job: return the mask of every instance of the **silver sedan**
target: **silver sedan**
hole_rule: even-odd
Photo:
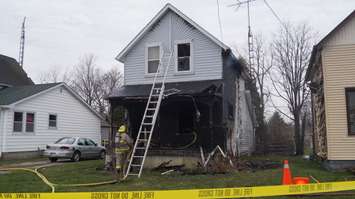
[[[82,159],[87,158],[99,158],[103,159],[105,156],[105,147],[100,146],[89,138],[75,137],[63,137],[58,140],[53,144],[47,145],[43,155],[46,157],[48,157],[51,162],[56,162],[59,158],[66,159],[70,159],[76,162]]]

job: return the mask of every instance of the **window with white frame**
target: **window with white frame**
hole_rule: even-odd
[[[158,45],[156,46],[148,46],[147,49],[147,71],[145,71],[149,74],[156,73],[158,70],[160,59],[160,46]]]
[[[33,113],[26,113],[26,132],[34,132],[35,115],[34,113]]]
[[[57,128],[57,115],[55,114],[49,114],[49,125],[48,123],[49,127],[50,128]]]
[[[16,132],[34,132],[35,120],[35,114],[30,112],[24,113],[25,112],[20,112],[16,111],[18,112],[14,112],[13,125],[13,131]]]
[[[21,112],[14,112],[14,120],[13,131],[16,132],[22,132],[23,122],[23,113]]]
[[[178,43],[176,44],[177,56],[177,72],[190,71],[191,71],[191,45],[189,42],[185,42],[183,43]]]

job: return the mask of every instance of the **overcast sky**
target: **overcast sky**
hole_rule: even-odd
[[[97,56],[97,64],[105,69],[115,66],[122,69],[122,65],[113,59],[144,26],[168,1],[214,35],[220,38],[217,14],[217,0],[175,0],[171,1],[155,0],[128,0],[124,1],[116,0],[0,0],[0,53],[18,59],[20,29],[23,16],[27,16],[26,29],[26,38],[24,64],[25,69],[34,81],[39,82],[40,74],[54,67],[62,71],[76,64],[81,56],[90,52]],[[269,4],[273,7],[283,21],[288,21],[293,23],[306,22],[322,37],[334,27],[355,8],[355,0],[268,0]],[[223,41],[228,45],[238,48],[241,53],[246,47],[247,23],[246,8],[236,10],[227,6],[236,2],[232,0],[220,0],[220,8],[223,31]],[[277,31],[279,24],[262,0],[256,0],[252,5],[251,11],[252,15],[252,28],[254,33],[262,33],[266,38],[270,38],[271,33]]]

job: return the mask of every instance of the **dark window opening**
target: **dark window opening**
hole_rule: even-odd
[[[14,132],[22,132],[23,120],[23,113],[21,112],[14,112],[14,127],[13,125]]]
[[[177,47],[178,54],[177,61],[178,62],[177,65],[178,65],[177,68],[178,71],[190,71],[190,43],[186,43],[182,44],[178,44]]]
[[[190,134],[193,130],[194,123],[193,122],[194,118],[193,116],[195,111],[191,109],[180,109],[178,114],[179,128],[178,134]],[[188,108],[190,108],[189,106]]]
[[[355,88],[346,88],[345,93],[346,91],[346,104],[347,112],[348,130],[348,135],[355,135]]]
[[[230,103],[228,103],[228,118],[230,119],[234,119],[234,106]]]
[[[57,126],[57,115],[51,114],[49,116],[49,127],[52,128],[56,128]]]

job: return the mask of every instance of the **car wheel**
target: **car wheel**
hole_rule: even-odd
[[[57,160],[57,158],[51,158],[53,157],[49,158],[50,162],[56,162]]]
[[[100,152],[100,154],[99,158],[101,159],[105,159],[106,152],[103,150]]]
[[[75,151],[72,157],[72,161],[76,162],[80,161],[81,155],[79,151]]]

